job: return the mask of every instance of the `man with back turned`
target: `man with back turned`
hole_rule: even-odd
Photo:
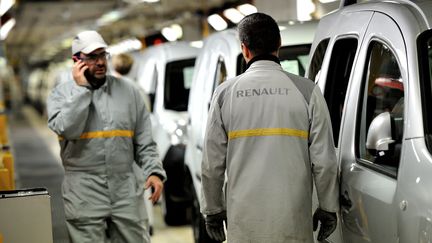
[[[313,230],[321,223],[317,240],[324,240],[335,230],[337,221],[336,213],[339,209],[338,196],[337,163],[328,109],[318,86],[309,80],[283,71],[278,58],[281,39],[277,23],[268,15],[261,13],[255,13],[244,18],[238,25],[238,30],[242,52],[248,67],[245,73],[223,83],[216,89],[211,104],[204,145],[204,157],[202,167],[202,184],[203,194],[201,211],[205,216],[208,235],[219,242],[226,239],[230,243],[263,243],[282,243],[313,242]],[[312,196],[313,182],[316,186],[319,202],[319,207],[312,217]],[[227,237],[225,237],[224,221],[227,221]]]

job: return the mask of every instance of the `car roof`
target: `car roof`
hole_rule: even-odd
[[[195,58],[198,54],[200,49],[192,46],[187,42],[180,41],[178,42],[170,42],[157,45],[149,47],[150,48],[144,49],[141,53],[141,59],[146,60],[150,58],[164,62],[164,63],[178,60],[182,60],[191,58]]]
[[[356,4],[346,6],[340,8],[335,11],[328,14],[328,16],[349,14],[350,12],[367,11],[373,11],[382,13],[387,15],[394,19],[402,29],[405,26],[409,26],[413,19],[417,20],[417,25],[420,27],[419,32],[423,32],[423,31],[431,28],[432,20],[432,1],[428,0],[375,0],[373,1],[367,1]],[[326,16],[322,18],[328,18]]]

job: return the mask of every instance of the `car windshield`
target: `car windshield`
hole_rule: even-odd
[[[305,70],[308,65],[309,59],[309,53],[311,45],[307,44],[308,45],[285,46],[280,48],[279,53],[279,57],[282,68],[287,72],[301,76],[305,76]],[[243,58],[242,54],[240,54],[237,59],[237,74],[240,74],[244,72],[246,68],[246,64]]]
[[[191,86],[194,67],[195,62],[195,58],[190,59],[170,62],[166,66],[166,75],[164,97],[164,108],[177,111],[186,111],[187,109],[190,88]]]

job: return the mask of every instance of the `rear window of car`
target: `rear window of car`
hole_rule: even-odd
[[[311,45],[307,44],[308,45],[303,45],[287,46],[281,47],[279,51],[279,57],[282,68],[286,71],[300,76],[305,76],[305,71],[308,65],[309,61],[309,53]],[[246,69],[246,63],[241,53],[237,58],[237,75],[242,74]]]

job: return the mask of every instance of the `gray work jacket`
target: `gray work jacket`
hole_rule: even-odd
[[[55,87],[48,99],[48,126],[59,135],[63,165],[66,172],[83,172],[93,174],[113,175],[119,173],[127,173],[132,172],[132,165],[135,161],[141,168],[145,179],[152,174],[156,174],[164,180],[166,176],[158,154],[156,145],[152,137],[149,113],[146,109],[143,98],[135,84],[108,75],[105,84],[95,91],[79,86],[72,80],[68,82],[62,83]]]
[[[337,164],[330,119],[325,101],[318,87],[310,80],[284,72],[280,65],[272,61],[262,60],[253,63],[245,73],[220,85],[215,92],[210,109],[206,132],[202,170],[203,197],[201,204],[203,214],[208,215],[227,210],[228,224],[228,242],[238,243],[247,242],[285,243],[290,242],[313,242],[312,227],[312,192],[314,179],[321,209],[335,213],[339,208],[338,197]],[[227,179],[224,193],[225,172]]]

